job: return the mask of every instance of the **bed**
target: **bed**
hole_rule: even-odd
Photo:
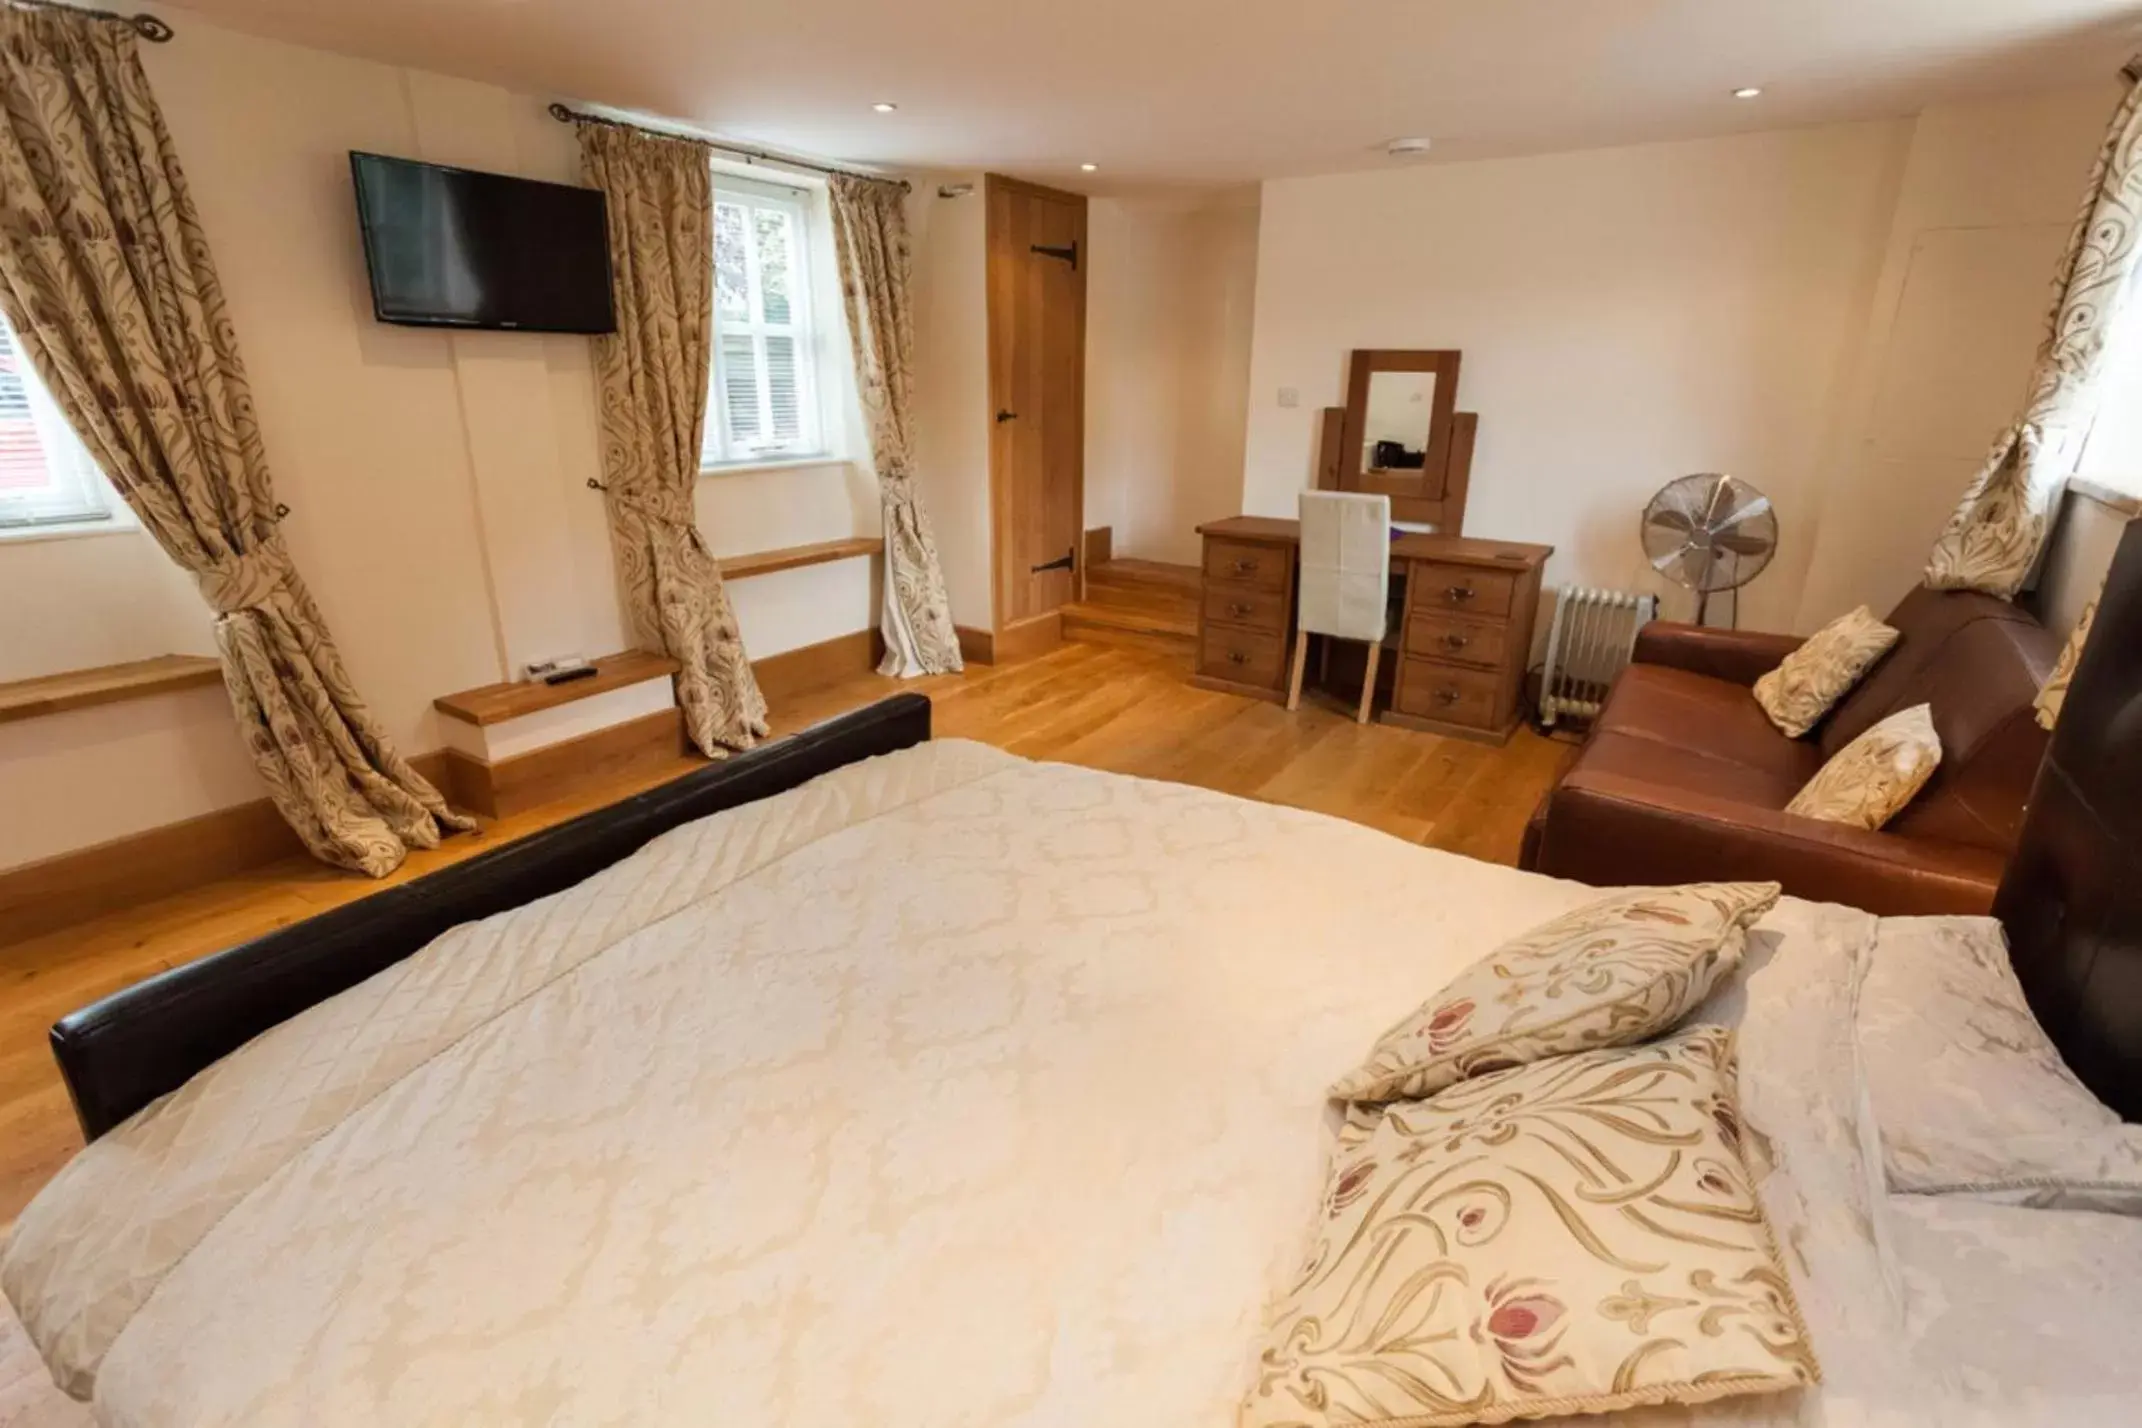
[[[0,1278],[58,1382],[110,1424],[669,1423],[1181,1427],[1234,1422],[1268,1301],[1296,1258],[1336,1128],[1323,1089],[1387,1023],[1492,944],[1592,898],[1595,890],[1426,850],[1322,816],[929,739],[927,702],[905,697],[732,762],[618,809],[148,983],[61,1023],[54,1044],[92,1142],[21,1217]],[[1856,987],[1883,925],[1864,912],[1785,900],[1756,929],[1746,969],[1703,1013],[1739,1029],[1742,1106],[1771,1166],[1761,1186],[1825,1369],[1821,1389],[1622,1417],[1630,1424],[2100,1423],[2142,1397],[2130,1328],[2142,1299],[2142,1219],[1887,1195],[1854,1023]],[[2084,663],[2048,776],[2064,790],[2035,806],[2004,918],[2033,1006],[2100,1097],[2134,1115],[2142,928],[2123,874],[2136,867],[2142,733],[2126,717],[2136,678]],[[2138,639],[2142,598],[2107,599],[2108,638]]]

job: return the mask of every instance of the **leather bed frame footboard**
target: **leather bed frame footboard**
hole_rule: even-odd
[[[86,1138],[93,1140],[251,1039],[422,949],[452,927],[520,905],[581,882],[679,825],[791,789],[844,765],[925,742],[931,735],[931,702],[920,694],[902,694],[713,765],[606,808],[146,980],[67,1016],[52,1028],[50,1042]]]

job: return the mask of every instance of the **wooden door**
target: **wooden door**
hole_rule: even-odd
[[[1084,368],[1087,202],[1084,197],[992,175],[987,180],[989,382],[992,425],[991,464],[996,592],[995,620],[998,631],[1049,614],[1082,591]]]

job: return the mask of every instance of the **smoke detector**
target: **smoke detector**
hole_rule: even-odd
[[[1391,157],[1409,157],[1427,153],[1431,150],[1433,143],[1432,139],[1425,137],[1404,137],[1389,140],[1384,147],[1384,151]]]

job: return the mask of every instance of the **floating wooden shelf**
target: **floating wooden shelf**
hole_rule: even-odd
[[[213,657],[166,655],[147,659],[0,684],[0,724],[77,709],[221,683],[220,663]]]
[[[882,550],[883,543],[881,537],[853,537],[718,559],[723,577],[733,580],[875,554]]]
[[[638,650],[595,659],[596,675],[555,685],[534,681],[499,683],[439,697],[434,702],[435,710],[478,726],[491,725],[675,673],[681,668],[676,659]]]

